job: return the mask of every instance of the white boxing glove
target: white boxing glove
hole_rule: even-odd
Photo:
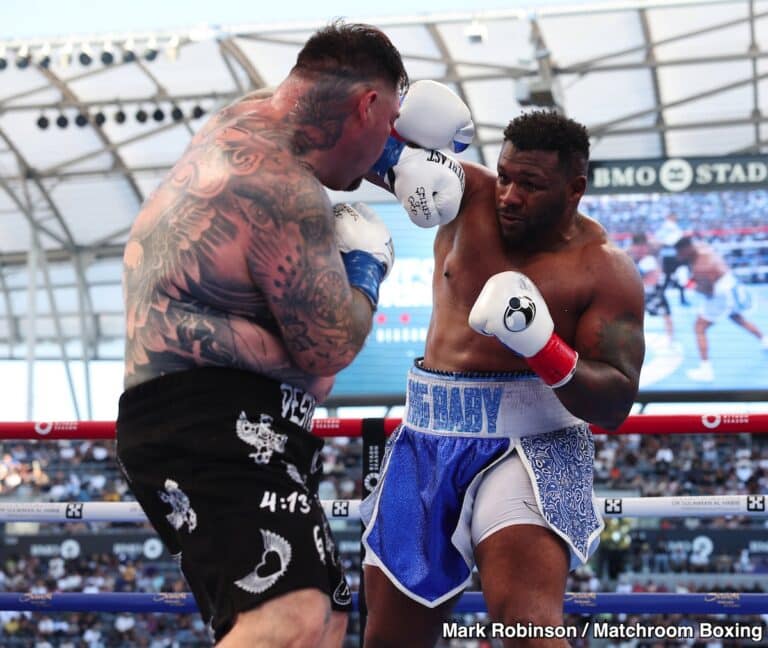
[[[475,128],[468,108],[461,98],[445,85],[431,80],[421,80],[413,83],[401,101],[400,112],[382,153],[371,170],[384,179],[389,170],[396,165],[407,144],[426,149],[449,149],[453,152],[458,153],[466,149],[472,141]]]
[[[369,206],[359,202],[353,205],[341,203],[334,205],[335,225],[335,239],[347,272],[349,283],[363,292],[369,299],[375,311],[378,301],[380,283],[389,274],[394,262],[394,249],[390,232],[381,218]]]
[[[430,80],[421,80],[413,83],[403,99],[400,109],[400,114],[394,124],[394,135],[402,140],[415,144],[422,148],[431,149],[449,148],[457,154],[468,147],[474,136],[474,127],[469,108],[459,96],[444,84]]]
[[[512,271],[507,271],[491,276],[487,281],[472,308],[469,317],[469,325],[476,331],[484,335],[497,337],[508,348],[525,357],[528,364],[547,384],[554,388],[561,387],[571,380],[576,368],[578,354],[554,332],[554,324],[546,303],[535,284],[524,274]]]
[[[403,152],[398,162],[389,172],[387,179],[394,193],[414,223],[425,228],[437,226],[450,222],[458,213],[461,203],[465,186],[465,174],[462,165],[455,159],[439,151],[407,148]]]

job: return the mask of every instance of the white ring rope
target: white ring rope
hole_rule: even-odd
[[[605,517],[656,517],[677,518],[692,517],[701,518],[727,516],[767,517],[768,495],[719,495],[713,496],[647,497],[596,498],[596,506]],[[146,517],[137,502],[77,502],[31,503],[7,502],[0,504],[0,522],[147,522]],[[359,519],[360,500],[338,500],[322,500],[323,508],[329,519]]]

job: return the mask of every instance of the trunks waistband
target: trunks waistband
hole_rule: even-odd
[[[507,375],[487,375],[435,372],[415,366],[409,371],[403,423],[411,430],[433,434],[514,438],[540,434],[584,423],[568,411],[557,398],[553,391],[536,376],[527,372]]]
[[[174,412],[207,409],[213,410],[234,399],[241,403],[250,401],[258,405],[260,410],[306,432],[311,432],[316,400],[310,393],[286,383],[282,383],[253,372],[220,367],[201,367],[164,375],[127,389],[120,397],[118,422],[136,422],[156,416],[155,412],[162,412],[165,417]]]

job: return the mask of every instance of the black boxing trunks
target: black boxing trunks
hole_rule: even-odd
[[[126,390],[120,398],[117,432],[117,458],[132,491],[169,551],[179,557],[181,566],[204,620],[210,623],[217,641],[231,628],[237,614],[270,599],[299,589],[316,588],[330,595],[333,610],[351,610],[351,597],[330,529],[317,494],[321,470],[322,440],[310,434],[315,398],[301,390],[246,371],[210,367],[171,373]]]

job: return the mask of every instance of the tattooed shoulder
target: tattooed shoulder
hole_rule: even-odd
[[[333,233],[332,225],[333,221],[331,204],[325,189],[313,175],[297,163],[283,165],[278,171],[271,169],[256,177],[238,179],[232,186],[232,199],[252,230],[253,239],[256,243],[266,235],[295,237],[311,248],[320,246],[327,252]]]
[[[628,374],[639,370],[644,357],[644,338],[642,317],[631,311],[618,313],[612,317],[602,317],[597,328],[593,347],[586,352],[587,357],[605,362],[621,368]]]

